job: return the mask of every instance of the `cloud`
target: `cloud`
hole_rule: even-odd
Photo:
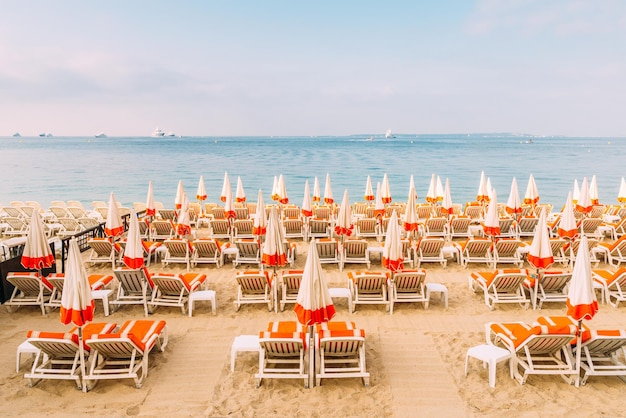
[[[626,19],[626,3],[619,0],[596,1],[592,0],[556,0],[552,1],[534,0],[479,0],[465,23],[465,30],[468,34],[485,36],[500,32],[515,32],[528,36],[537,35],[546,33],[561,37],[566,37],[586,35],[602,35],[618,33],[623,33],[626,29],[624,23]]]

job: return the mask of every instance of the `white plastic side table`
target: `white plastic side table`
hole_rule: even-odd
[[[231,372],[234,371],[235,365],[236,356],[238,352],[260,352],[259,337],[256,335],[238,335],[234,340],[231,349]]]
[[[188,305],[189,317],[193,317],[192,316],[195,301],[210,301],[213,315],[216,315],[216,292],[213,290],[198,290],[200,291],[191,292],[189,296]]]
[[[503,348],[488,344],[484,344],[469,348],[466,355],[465,368],[465,377],[468,373],[468,366],[469,358],[472,357],[482,361],[484,365],[489,365],[489,386],[493,388],[495,387],[496,377],[496,369],[497,363],[506,360],[510,360],[511,356],[510,352]],[[511,368],[510,370],[511,378],[514,372]]]

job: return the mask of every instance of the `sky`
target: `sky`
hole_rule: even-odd
[[[383,134],[389,128],[395,133],[415,134],[505,132],[553,135],[626,137],[626,1],[619,0],[526,0],[356,1],[220,1],[110,0],[103,2],[76,0],[0,0],[3,23],[0,27],[0,137],[18,132],[29,137],[46,131],[58,135],[147,136],[156,128],[186,136]]]

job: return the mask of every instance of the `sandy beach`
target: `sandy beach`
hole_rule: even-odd
[[[420,416],[501,416],[504,412],[520,416],[618,416],[623,414],[622,397],[625,383],[616,377],[592,377],[584,387],[576,388],[556,376],[531,376],[523,386],[508,377],[508,364],[498,364],[496,388],[489,388],[487,370],[476,360],[470,360],[469,375],[464,377],[465,354],[468,348],[485,342],[484,324],[491,321],[535,321],[539,315],[565,315],[565,303],[548,303],[542,310],[524,309],[516,304],[500,305],[490,312],[481,294],[474,294],[468,289],[467,278],[471,271],[492,270],[484,265],[472,265],[466,270],[451,259],[446,269],[435,263],[423,264],[428,272],[427,281],[445,284],[449,293],[449,309],[435,294],[427,310],[420,304],[397,304],[391,316],[382,306],[361,305],[350,315],[344,300],[337,300],[335,321],[352,321],[365,330],[367,369],[371,373],[370,387],[364,387],[361,379],[325,379],[321,385],[306,390],[300,380],[264,379],[260,388],[256,388],[254,376],[258,369],[258,356],[254,353],[239,353],[234,373],[230,371],[230,348],[234,338],[242,334],[257,334],[269,321],[294,320],[293,305],[287,305],[285,312],[268,312],[266,305],[245,305],[237,312],[233,303],[236,296],[235,272],[244,268],[235,269],[230,262],[219,269],[204,266],[191,269],[208,274],[208,288],[217,291],[217,315],[213,316],[206,302],[197,303],[192,318],[182,315],[180,309],[159,307],[150,317],[167,321],[170,342],[163,353],[155,351],[151,354],[149,372],[141,389],[136,389],[131,379],[101,381],[88,393],[79,392],[72,381],[41,381],[32,388],[23,376],[32,363],[23,356],[20,372],[15,373],[15,350],[30,329],[56,331],[70,329],[59,322],[58,309],[42,316],[37,307],[23,307],[9,314],[5,306],[0,312],[1,327],[0,378],[3,388],[4,416],[58,416],[65,415],[116,416],[312,416],[382,416],[397,417]],[[599,313],[587,324],[592,328],[624,328],[623,309],[601,304]],[[123,306],[106,318],[98,301],[96,321],[121,322],[144,317],[142,308]],[[347,271],[367,270],[365,265],[350,264],[341,273],[336,266],[324,266],[330,287],[347,286]],[[304,268],[307,244],[299,241],[296,268]],[[185,271],[182,265],[163,266],[159,263],[150,267],[150,271]],[[88,266],[88,272],[110,272],[110,265]],[[374,255],[371,270],[383,271],[378,255]],[[609,268],[602,262],[599,268]]]

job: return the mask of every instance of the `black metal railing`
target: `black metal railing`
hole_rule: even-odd
[[[87,251],[89,249],[88,240],[94,238],[101,238],[105,236],[104,230],[105,222],[101,222],[98,226],[76,233],[76,234],[64,237],[61,241],[61,271],[65,273],[65,261],[66,261],[69,249],[69,243],[71,238],[75,238],[77,240],[78,246],[81,252]],[[122,221],[125,233],[128,229],[130,220],[130,214],[122,215]],[[138,216],[145,214],[145,210],[138,213]]]

